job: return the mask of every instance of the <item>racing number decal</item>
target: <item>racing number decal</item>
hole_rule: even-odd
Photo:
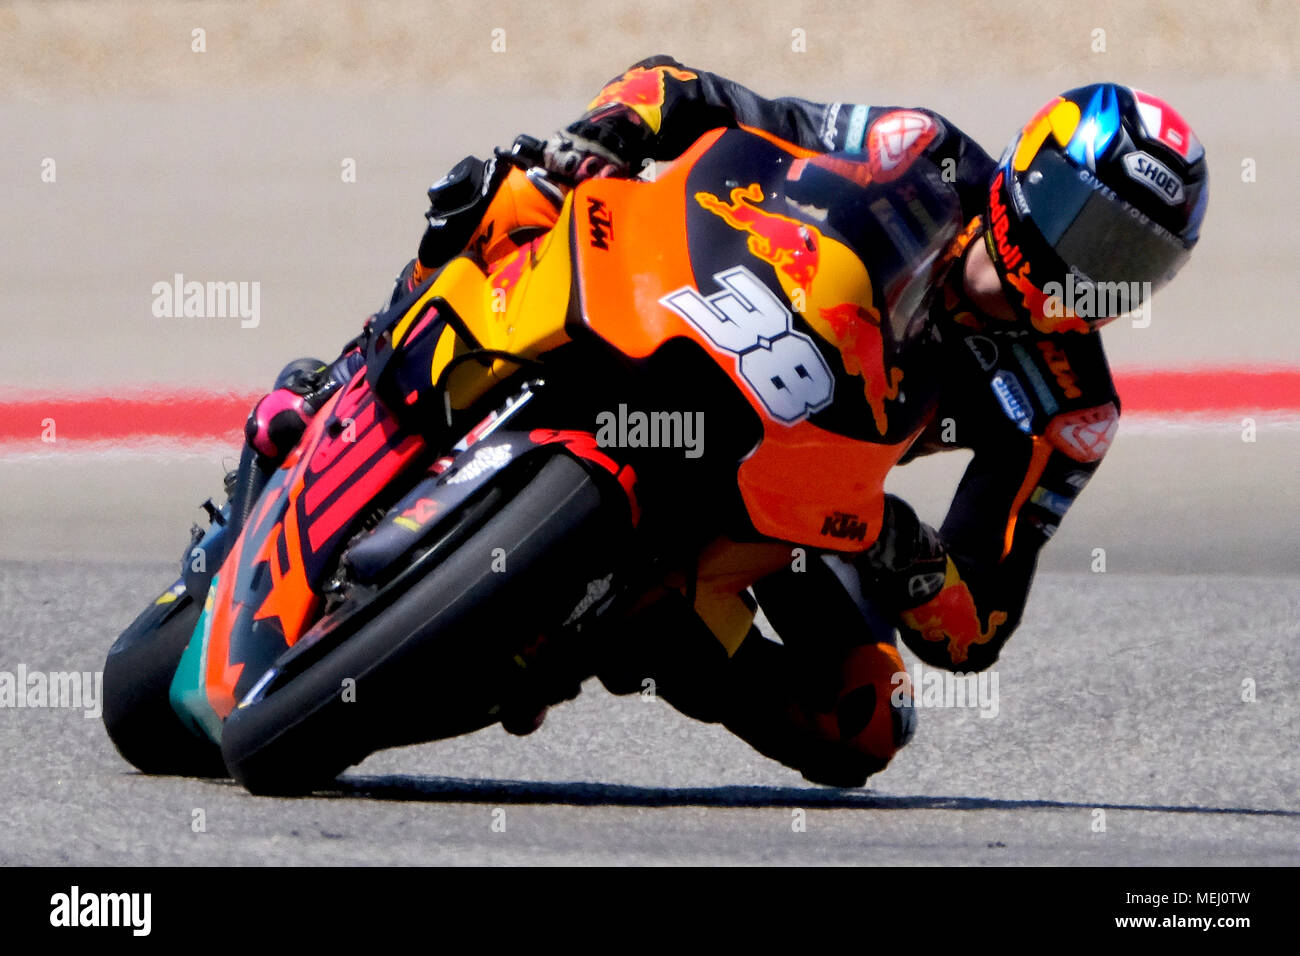
[[[766,285],[744,266],[736,266],[713,275],[721,290],[706,297],[690,285],[664,296],[659,302],[683,317],[720,349],[735,354],[740,375],[775,419],[790,426],[827,407],[832,402],[834,381],[830,369],[809,336],[791,329],[791,313]]]

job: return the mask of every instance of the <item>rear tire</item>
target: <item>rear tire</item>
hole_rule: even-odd
[[[522,489],[454,551],[364,627],[280,689],[233,712],[223,726],[222,753],[233,777],[254,794],[298,795],[325,784],[378,749],[457,736],[495,723],[503,687],[520,674],[516,654],[526,641],[563,620],[582,597],[597,568],[608,566],[630,522],[605,503],[597,481],[568,454],[556,454]]]
[[[103,719],[107,733],[124,759],[146,774],[204,777],[228,777],[218,746],[190,731],[170,705],[169,694],[171,682],[198,618],[201,606],[184,592],[172,602],[150,605],[119,637],[108,653],[103,672]]]

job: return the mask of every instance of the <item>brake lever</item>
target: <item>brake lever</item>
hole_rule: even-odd
[[[579,185],[577,181],[547,168],[545,162],[545,142],[521,133],[508,148],[495,148],[494,155],[498,161],[522,170],[559,205],[567,191]]]
[[[539,139],[521,133],[508,148],[498,147],[494,149],[494,155],[500,160],[526,172],[534,168],[544,168],[545,148],[545,143]]]

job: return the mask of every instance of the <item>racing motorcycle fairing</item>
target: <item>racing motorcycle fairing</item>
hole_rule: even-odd
[[[562,453],[577,459],[593,474],[607,473],[626,496],[632,526],[639,520],[635,471],[602,453],[591,433],[550,429],[512,430],[491,426],[509,422],[531,394],[525,389],[523,397],[500,413],[492,413],[463,443],[459,455],[437,459],[424,478],[391,507],[377,525],[350,543],[344,557],[349,579],[360,588],[360,600],[349,600],[313,625],[297,642],[283,651],[238,703],[243,707],[282,686],[336,645],[343,622],[353,616],[352,627],[381,611],[401,590],[399,579],[416,579],[459,543],[476,498],[481,501],[487,488],[520,488],[535,476],[549,458]]]
[[[833,550],[865,551],[879,532],[883,508],[883,479],[934,413],[931,403],[902,401],[902,372],[890,359],[909,342],[896,336],[885,310],[888,299],[913,310],[902,290],[884,288],[870,270],[877,262],[849,241],[791,188],[808,173],[809,154],[741,130],[715,130],[701,138],[652,183],[602,178],[582,183],[570,198],[572,246],[579,294],[570,336],[594,335],[628,361],[642,362],[673,340],[693,341],[722,368],[762,422],[762,439],[739,466],[737,482],[754,529],[771,538]],[[927,247],[933,265],[958,228],[940,200],[920,201],[914,197],[913,217],[932,221]],[[853,184],[868,208],[899,186]],[[891,243],[880,261],[892,263],[900,255]],[[898,271],[882,266],[881,276],[893,279]],[[932,392],[917,381],[918,396]]]
[[[371,383],[383,400],[414,428],[442,420],[447,410],[430,406],[446,392],[446,408],[455,411],[471,408],[494,387],[510,381],[522,366],[516,359],[535,360],[569,342],[564,320],[570,297],[573,273],[567,238],[571,204],[565,203],[552,230],[489,264],[487,273],[466,255],[453,259],[424,285],[377,322],[367,359]],[[478,353],[480,360],[462,361]]]
[[[220,724],[242,696],[283,651],[294,644],[308,627],[321,603],[320,589],[346,537],[424,447],[418,435],[402,431],[368,387],[362,370],[315,414],[299,444],[269,480],[247,524],[212,581],[204,607],[171,688],[172,705],[183,718],[219,742]]]

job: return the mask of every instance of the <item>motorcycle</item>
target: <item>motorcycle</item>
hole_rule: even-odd
[[[105,664],[105,724],[121,755],[145,773],[232,777],[254,794],[295,794],[321,786],[377,750],[463,735],[496,723],[522,733],[541,708],[575,696],[603,653],[639,622],[697,628],[731,655],[753,630],[753,584],[810,552],[861,553],[881,530],[884,479],[933,417],[932,404],[904,401],[888,368],[901,349],[919,346],[928,303],[958,222],[923,183],[874,184],[838,161],[741,129],[708,132],[653,179],[592,179],[567,192],[554,228],[486,268],[462,255],[371,319],[362,368],[312,399],[319,406],[297,446],[261,486],[240,479],[205,531],[196,527],[178,579],[116,640]],[[843,220],[807,205],[803,189],[819,177],[832,177],[857,225],[879,236],[849,245]],[[503,159],[536,172],[536,142],[521,137]]]

